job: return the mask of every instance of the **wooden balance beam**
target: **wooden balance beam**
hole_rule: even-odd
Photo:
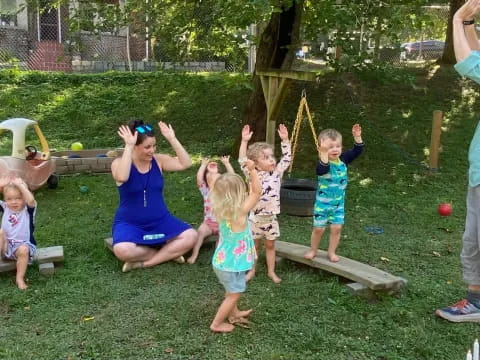
[[[55,263],[60,263],[64,261],[64,257],[63,246],[52,246],[54,247],[41,248],[37,248],[33,260],[38,264],[39,268],[39,272],[43,275],[50,275],[54,273],[55,267]],[[0,258],[0,272],[4,272],[11,271],[16,269],[16,261]]]
[[[395,276],[383,271],[368,265],[339,255],[340,261],[335,263],[328,259],[326,251],[318,250],[317,256],[310,260],[304,258],[304,254],[309,250],[309,247],[298,244],[281,241],[276,241],[276,257],[284,258],[333,273],[340,276],[354,281],[354,283],[346,285],[353,294],[369,297],[376,291],[390,290],[396,292],[406,285],[407,281],[401,277]]]

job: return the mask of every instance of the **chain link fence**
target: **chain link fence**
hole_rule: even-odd
[[[83,2],[56,7],[49,7],[45,0],[40,1],[40,10],[17,4],[23,0],[0,0],[0,69],[15,66],[25,69],[33,69],[51,71],[98,72],[110,70],[133,71],[154,71],[159,69],[193,71],[246,71],[253,68],[252,59],[255,53],[248,36],[253,30],[247,29],[234,34],[236,48],[229,55],[218,57],[207,46],[188,55],[182,54],[174,44],[151,37],[147,19],[133,20],[128,26],[120,27],[113,22],[104,24],[100,28],[94,24],[102,19],[93,8],[85,8],[87,21],[77,21],[72,15]],[[395,40],[385,36],[376,36],[361,27],[349,32],[346,46],[355,53],[362,54],[372,61],[389,63],[398,66],[405,66],[435,60],[442,56],[449,12],[449,6],[433,6],[423,8],[430,16],[435,24],[435,31],[430,30],[400,29]],[[332,31],[329,35],[319,34],[310,39],[304,37],[297,50],[296,64],[300,66],[307,64],[325,64],[329,59],[340,56],[340,48],[331,45],[336,32]],[[198,26],[207,29],[211,20],[203,22],[199,15]],[[185,41],[183,37],[178,37],[177,42]],[[105,0],[114,5],[116,0]]]

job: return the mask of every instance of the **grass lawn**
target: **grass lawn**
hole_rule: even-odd
[[[477,324],[452,324],[435,317],[432,312],[464,297],[459,256],[464,225],[467,182],[467,151],[480,111],[477,85],[459,78],[450,67],[410,70],[415,85],[380,81],[372,75],[361,77],[332,75],[315,84],[294,84],[279,119],[292,129],[301,91],[305,85],[316,128],[336,127],[343,133],[345,147],[351,144],[351,125],[360,122],[367,147],[364,155],[351,165],[346,208],[346,221],[338,253],[408,279],[407,289],[399,296],[382,296],[376,304],[350,295],[339,277],[284,260],[278,264],[277,272],[284,281],[276,286],[267,277],[263,253],[258,270],[239,306],[253,308],[251,329],[237,329],[230,335],[211,334],[209,325],[224,294],[210,266],[213,244],[203,246],[197,265],[164,264],[152,269],[121,273],[121,263],[103,246],[103,239],[108,236],[119,197],[110,174],[62,176],[57,190],[40,189],[35,193],[38,204],[36,238],[41,246],[64,245],[65,263],[52,277],[41,276],[34,265],[28,269],[29,290],[22,292],[15,288],[13,274],[0,274],[0,359],[227,359],[444,360],[462,359],[478,334]],[[230,151],[241,128],[242,112],[250,93],[249,78],[243,75],[215,74],[205,75],[139,74],[60,75],[0,71],[0,118],[25,117],[38,120],[51,146],[61,150],[80,140],[86,148],[122,146],[115,129],[131,117],[142,117],[151,122],[162,120],[172,123],[179,139],[193,156],[196,164],[188,171],[166,174],[165,198],[172,213],[197,227],[202,219],[202,200],[194,182],[201,155],[218,155]],[[445,112],[439,173],[429,177],[423,167],[428,157],[432,113],[436,108]],[[308,127],[304,122],[300,148],[295,161],[294,176],[313,178],[316,154]],[[283,240],[308,245],[312,219],[281,215],[279,219]],[[439,202],[452,202],[453,215],[441,218],[436,211]],[[10,140],[0,135],[0,153],[9,154]],[[364,226],[382,226],[384,234],[370,235]],[[165,141],[158,137],[158,151],[170,152]],[[90,191],[84,195],[78,189],[87,185]]]

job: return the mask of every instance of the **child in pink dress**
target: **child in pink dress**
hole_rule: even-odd
[[[211,160],[205,157],[202,161],[201,165],[197,172],[197,185],[201,194],[202,194],[204,205],[204,219],[198,230],[198,235],[197,240],[192,250],[192,255],[186,260],[190,264],[194,264],[197,258],[204,239],[210,236],[218,234],[218,224],[212,212],[209,196],[211,190],[215,182],[221,174],[219,171],[217,162]],[[229,156],[222,156],[221,161],[225,167],[227,173],[235,173],[235,172],[229,161]]]

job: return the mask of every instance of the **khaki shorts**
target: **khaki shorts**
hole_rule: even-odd
[[[251,226],[253,237],[255,239],[260,239],[264,238],[268,240],[276,240],[280,236],[279,225],[277,220],[276,215],[251,215],[249,219]]]

